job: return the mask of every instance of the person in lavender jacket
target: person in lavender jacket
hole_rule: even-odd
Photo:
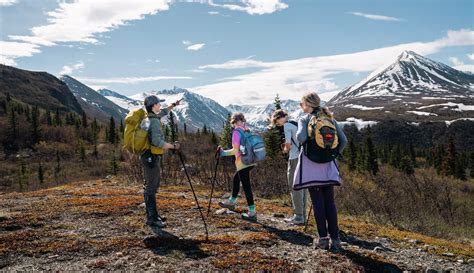
[[[314,244],[316,248],[329,249],[331,239],[331,248],[337,250],[341,250],[341,242],[339,236],[337,212],[334,196],[334,186],[339,186],[341,181],[340,175],[336,161],[325,163],[317,163],[309,160],[305,155],[303,149],[301,149],[296,173],[295,173],[293,186],[294,190],[308,189],[314,209],[314,214],[316,222],[319,239]],[[323,111],[328,115],[332,117],[332,113],[326,108],[321,107],[319,96],[315,92],[304,95],[301,101],[300,106],[306,115],[301,118],[298,123],[297,140],[301,143],[305,143],[308,139],[307,127],[311,117],[319,111]],[[338,150],[341,155],[347,143],[347,139],[341,127],[334,121],[339,141]]]

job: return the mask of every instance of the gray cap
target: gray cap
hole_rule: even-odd
[[[164,99],[160,99],[156,96],[155,95],[151,95],[151,96],[146,97],[144,101],[144,104],[147,108],[147,106],[151,106],[161,102],[162,102],[166,101]]]

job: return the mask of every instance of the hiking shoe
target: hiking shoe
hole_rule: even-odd
[[[164,222],[160,219],[156,219],[158,220],[149,220],[145,223],[149,226],[152,227],[161,228],[165,228],[167,226],[165,222]]]
[[[331,239],[331,249],[335,251],[339,251],[342,250],[341,241],[338,237],[337,239]]]
[[[241,217],[242,217],[243,220],[245,220],[253,222],[257,222],[257,217],[255,212],[250,212],[246,213],[242,213]]]
[[[295,225],[304,225],[305,223],[304,217],[299,215],[295,215],[292,217],[284,219],[285,222]]]
[[[330,243],[329,238],[320,238],[318,239],[314,239],[314,245],[315,249],[321,249],[328,250],[330,246]]]
[[[225,200],[227,201],[221,202],[218,203],[220,207],[229,209],[230,210],[235,210],[236,205],[237,204],[229,201],[229,200]]]

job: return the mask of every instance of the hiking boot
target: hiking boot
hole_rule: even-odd
[[[337,239],[331,239],[331,249],[335,251],[339,251],[342,250],[341,241],[338,237]]]
[[[300,215],[295,215],[292,217],[284,219],[285,222],[295,225],[304,225],[305,223],[304,217]]]
[[[243,214],[241,216],[243,220],[245,220],[253,222],[257,222],[257,217],[256,212],[250,212],[246,213],[241,213]]]
[[[314,241],[314,245],[315,249],[321,249],[328,250],[330,245],[330,243],[329,238],[322,238],[316,239],[315,237]]]
[[[164,228],[166,227],[166,223],[164,222],[160,219],[155,219],[157,220],[149,220],[145,223],[149,226],[152,227],[160,228]]]
[[[229,209],[230,210],[235,210],[236,205],[237,204],[228,200],[227,200],[223,202],[220,202],[218,203],[220,207]]]

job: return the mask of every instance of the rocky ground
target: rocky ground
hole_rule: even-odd
[[[251,223],[241,220],[238,214],[218,210],[215,201],[210,215],[206,219],[209,229],[209,237],[206,241],[203,225],[191,191],[185,186],[163,186],[160,191],[158,206],[162,215],[166,216],[169,227],[163,230],[152,230],[143,225],[144,209],[140,185],[130,185],[118,179],[110,179],[80,182],[33,192],[0,194],[0,271],[33,270],[217,270],[321,270],[363,272],[381,272],[422,271],[430,270],[439,271],[474,272],[474,248],[472,243],[447,241],[376,225],[359,219],[341,216],[340,225],[345,249],[338,253],[312,249],[314,227],[311,223],[306,234],[302,227],[287,226],[281,216],[289,214],[290,208],[276,201],[257,199],[259,223]],[[201,206],[207,206],[208,189],[199,189],[197,192]]]

